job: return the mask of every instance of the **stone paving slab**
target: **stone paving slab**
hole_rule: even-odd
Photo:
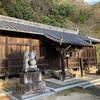
[[[11,99],[12,100],[34,100],[39,99],[43,97],[47,97],[55,94],[55,92],[50,92],[46,93],[34,96],[35,95],[32,96],[31,94],[30,97],[25,98],[21,99],[16,98],[13,94],[12,96],[12,93],[8,94],[8,95]]]
[[[58,91],[71,88],[83,85],[83,84],[87,84],[88,82],[88,84],[95,80],[98,81],[96,80],[100,79],[100,76],[95,75],[97,76],[92,75],[90,76],[86,75],[88,76],[86,76],[82,78],[75,78],[67,79],[64,81],[58,80],[53,78],[49,79],[45,79],[44,81],[45,81],[47,87],[55,91]]]

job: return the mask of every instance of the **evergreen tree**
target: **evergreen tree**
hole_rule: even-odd
[[[33,10],[32,9],[29,5],[25,4],[18,3],[14,4],[10,9],[9,7],[8,12],[9,16],[10,16],[22,19],[29,20],[33,20]]]
[[[77,22],[82,23],[80,24],[85,24],[86,22],[86,15],[84,11],[80,10],[79,15],[77,19]]]
[[[3,5],[1,1],[0,2],[0,15],[4,15],[7,16],[8,15],[3,7]]]

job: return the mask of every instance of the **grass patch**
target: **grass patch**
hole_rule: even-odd
[[[70,94],[75,92],[82,93],[87,93],[84,89],[77,87],[75,88],[69,89],[58,92],[57,95],[65,95]]]

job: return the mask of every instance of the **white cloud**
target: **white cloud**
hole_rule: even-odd
[[[84,0],[90,4],[94,4],[100,1],[100,0]]]

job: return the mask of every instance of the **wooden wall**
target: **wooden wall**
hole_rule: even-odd
[[[72,50],[74,51],[69,51],[69,57],[68,62],[66,58],[65,60],[65,68],[76,69],[80,69],[80,58],[82,61],[83,68],[86,68],[92,66],[96,66],[97,62],[96,49],[96,47],[94,46],[92,47],[82,47],[82,49]]]
[[[41,69],[45,69],[47,68],[48,70],[49,66],[49,52],[50,50],[49,49],[51,48],[47,47],[47,45],[45,43],[38,39],[26,38],[27,37],[23,38],[25,37],[21,38],[17,37],[5,36],[0,35],[0,76],[2,76],[3,74],[3,76],[7,73],[9,75],[15,75],[19,74],[22,70],[23,64],[23,55],[25,51],[25,50],[29,50],[30,51],[31,49],[35,49],[37,51],[36,58],[37,62],[37,66]]]
[[[23,63],[23,53],[24,53],[26,49],[30,51],[30,50],[35,49],[37,52],[36,56],[37,64],[37,66],[41,69],[39,70],[52,69],[61,69],[60,52],[56,50],[56,47],[51,46],[53,45],[47,45],[49,44],[45,42],[39,38],[32,37],[21,33],[19,34],[12,32],[10,33],[9,31],[9,36],[7,31],[7,34],[3,35],[2,31],[1,33],[0,38],[0,76],[5,76],[5,74],[12,75],[17,75],[22,71]],[[97,60],[96,57],[96,48],[95,46],[93,47],[83,47],[82,49],[78,49],[77,51],[74,50],[69,52],[70,57],[69,58],[67,63],[67,59],[64,60],[65,64],[65,68],[75,69],[79,69],[80,67],[80,61],[79,59],[81,58],[83,62],[83,67],[92,66],[96,65]],[[47,41],[49,41],[48,39]]]
[[[87,66],[96,66],[97,62],[96,48],[95,46],[91,47],[87,47],[83,48],[82,56],[83,62],[84,67],[86,62]]]
[[[6,65],[6,51],[5,53],[6,50],[5,42],[6,43],[5,37],[1,36],[0,37],[0,75],[3,75],[5,73]]]

